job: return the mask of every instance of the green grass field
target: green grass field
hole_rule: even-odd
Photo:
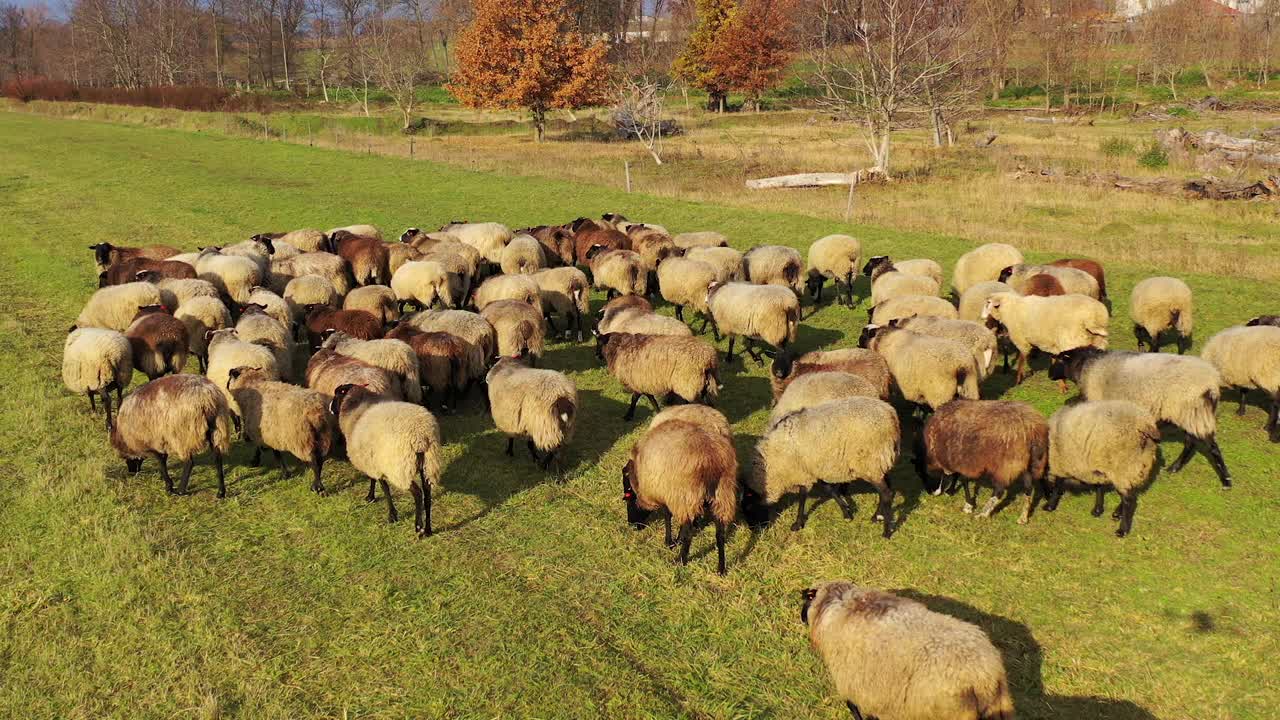
[[[1132,537],[1116,540],[1111,522],[1089,517],[1090,497],[1078,496],[1018,527],[1016,503],[988,522],[960,513],[961,498],[924,496],[905,458],[894,471],[900,529],[886,542],[870,519],[874,495],[858,494],[854,522],[824,502],[801,533],[789,531],[790,518],[756,534],[739,524],[731,534],[728,577],[715,576],[712,532],[698,533],[690,566],[680,569],[661,542],[661,525],[637,533],[626,526],[618,473],[649,412],[623,423],[626,397],[584,344],[551,345],[544,365],[571,372],[583,407],[561,485],[536,472],[527,458],[506,459],[502,441],[474,399],[463,414],[442,419],[448,465],[435,506],[436,537],[417,542],[407,521],[388,527],[383,506],[365,505],[363,479],[344,461],[326,467],[330,497],[313,497],[303,479],[283,480],[272,463],[252,469],[242,444],[231,455],[227,500],[214,500],[212,468],[198,464],[191,497],[168,498],[151,461],[137,477],[128,477],[83,398],[64,391],[59,375],[63,335],[96,285],[88,243],[203,245],[238,241],[252,232],[372,221],[392,233],[461,216],[523,225],[616,211],[677,230],[721,229],[740,247],[766,242],[803,246],[830,231],[855,232],[869,254],[935,258],[948,267],[971,244],[963,239],[848,226],[808,217],[695,204],[549,180],[468,172],[432,164],[165,130],[0,113],[0,298],[0,538],[0,716],[13,717],[844,718],[798,618],[798,590],[817,579],[840,577],[905,592],[984,627],[1004,653],[1021,718],[1268,718],[1280,704],[1271,660],[1280,655],[1275,623],[1280,562],[1280,447],[1266,443],[1260,406],[1238,420],[1231,405],[1220,410],[1220,440],[1237,487],[1224,493],[1202,455],[1179,476],[1162,475],[1142,499]],[[1274,285],[1234,278],[1190,275],[1197,299],[1197,348],[1214,331],[1277,306]],[[769,397],[765,371],[749,362],[727,372],[721,407],[735,424],[741,458],[764,427]],[[851,346],[865,312],[828,307],[803,322],[801,348]],[[1048,414],[1064,402],[1041,368],[1022,388],[997,374],[983,394],[1027,400]],[[1160,269],[1108,265],[1117,347],[1133,348],[1125,307],[1133,282]],[[1167,463],[1181,443],[1172,433],[1163,446]]]

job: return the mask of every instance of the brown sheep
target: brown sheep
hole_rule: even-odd
[[[631,244],[629,238],[621,232],[613,228],[602,225],[593,220],[586,218],[580,218],[570,225],[573,232],[574,256],[577,264],[587,264],[589,259],[588,254],[594,246],[598,246],[607,250],[631,250]]]
[[[322,340],[322,334],[327,330],[339,330],[353,337],[364,340],[380,339],[383,335],[382,323],[373,314],[362,310],[338,310],[323,304],[306,305],[306,318],[305,323],[311,350],[318,349]]]
[[[1049,296],[1063,295],[1067,293],[1059,280],[1051,275],[1040,273],[1031,276],[1025,283],[1023,295],[1048,297]]]
[[[1099,292],[1099,300],[1105,301],[1107,297],[1104,269],[1101,264],[1093,260],[1076,258],[1066,258],[1047,263],[1053,266],[1073,268],[1086,272],[1097,281]]]
[[[134,257],[113,264],[105,271],[99,275],[99,287],[122,284],[142,280],[158,283],[158,279],[193,279],[197,277],[195,269],[192,265],[183,262],[153,259],[144,257]],[[145,272],[147,276],[139,276]]]
[[[562,225],[554,226],[538,226],[515,231],[515,234],[527,234],[533,236],[541,245],[550,268],[558,265],[573,266],[575,258],[574,234],[569,227]]]
[[[356,235],[340,229],[329,237],[330,251],[344,259],[350,266],[357,284],[361,285],[378,284],[389,285],[391,280],[389,252],[381,240]]]
[[[95,254],[95,261],[97,268],[100,272],[106,270],[112,265],[137,257],[144,257],[157,260],[161,260],[182,254],[181,250],[166,245],[155,245],[139,247],[123,247],[104,242],[88,246]]]
[[[407,323],[399,323],[387,333],[386,338],[400,340],[410,346],[418,357],[420,378],[423,386],[422,396],[425,404],[429,401],[431,392],[438,392],[440,396],[440,407],[443,412],[457,408],[468,382],[466,366],[469,343],[451,333],[439,331],[424,332]]]
[[[771,383],[772,399],[775,404],[789,384],[801,376],[812,373],[833,371],[850,373],[868,380],[879,392],[880,399],[888,400],[892,378],[886,361],[876,351],[860,348],[847,348],[828,351],[812,351],[796,358],[787,353],[779,353],[771,365]]]
[[[167,374],[178,374],[186,364],[189,340],[186,324],[172,315],[168,309],[160,305],[140,306],[134,320],[125,333],[132,350],[134,368],[143,371],[150,381]]]

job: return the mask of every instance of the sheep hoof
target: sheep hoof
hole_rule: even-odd
[[[1123,528],[1116,530],[1115,534],[1117,538],[1122,538],[1126,537],[1127,533]]]
[[[795,532],[799,531],[803,529],[805,525],[802,521],[795,521],[791,526],[791,531]]]
[[[224,499],[226,498],[226,494],[225,490],[219,490],[216,494],[217,499]]]

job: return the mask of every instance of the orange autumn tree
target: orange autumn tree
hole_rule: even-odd
[[[723,31],[719,33],[708,55],[719,76],[730,89],[744,93],[758,112],[761,96],[778,83],[796,45],[794,18],[797,13],[796,0],[747,0],[732,10]]]
[[[610,67],[607,61],[608,45],[600,40],[590,44],[580,33],[572,29],[567,0],[475,0],[474,21],[459,35],[455,52],[457,68],[446,88],[464,105],[478,108],[509,109],[524,108],[531,113],[537,141],[543,140],[547,111],[554,109],[575,109],[603,103],[607,96]]]

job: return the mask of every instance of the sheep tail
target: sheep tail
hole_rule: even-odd
[[[978,399],[979,395],[977,384],[976,374],[970,372],[970,368],[961,368],[956,371],[956,381],[957,395],[965,399]]]
[[[552,422],[559,430],[562,443],[568,436],[573,426],[577,410],[576,406],[570,398],[562,397],[553,402],[550,409]]]
[[[736,517],[738,509],[738,486],[736,474],[731,472],[724,472],[719,478],[713,495],[710,500],[710,508],[716,522],[724,526],[730,525]]]
[[[644,294],[645,287],[639,286],[641,269],[635,263],[628,266],[628,287],[632,293],[640,295]]]
[[[995,696],[989,699],[985,707],[978,706],[974,709],[978,710],[978,720],[1013,720],[1015,716],[1013,701],[1005,678],[1001,678],[997,683]],[[974,697],[976,702],[977,697],[975,692]]]
[[[797,287],[801,273],[801,267],[796,262],[788,262],[783,270],[783,276],[788,285],[793,288]]]
[[[718,365],[713,365],[705,369],[704,378],[703,392],[708,405],[710,405],[718,396],[720,382]]]
[[[786,313],[787,339],[788,342],[795,342],[797,335],[800,316],[800,308],[798,304],[793,308],[788,308]]]
[[[181,346],[176,340],[166,339],[159,342],[157,346],[157,350],[163,361],[163,366],[162,371],[171,372],[175,374],[179,373],[181,368],[176,367],[176,357],[182,349]]]

